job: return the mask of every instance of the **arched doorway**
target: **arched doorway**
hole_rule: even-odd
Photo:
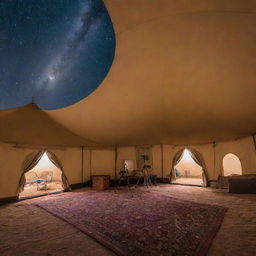
[[[34,152],[27,156],[24,161],[22,167],[22,175],[20,181],[18,190],[19,198],[39,196],[46,194],[60,192],[64,190],[69,188],[67,180],[63,172],[63,168],[61,164],[57,158],[52,152],[43,150]]]
[[[223,158],[222,164],[223,166],[223,176],[238,175],[242,175],[242,167],[240,159],[236,155],[232,153],[227,153]]]
[[[204,160],[201,154],[197,151],[193,149],[189,148],[183,148],[183,149],[177,152],[173,159],[170,178],[171,178],[171,183],[176,184],[192,185],[201,186],[207,186],[207,182],[206,167]]]

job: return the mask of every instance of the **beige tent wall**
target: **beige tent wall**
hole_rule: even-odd
[[[113,149],[96,149],[91,151],[91,171],[92,175],[111,175],[111,179],[115,177],[115,150]]]
[[[91,175],[105,174],[110,175],[112,179],[115,178],[115,173],[122,169],[122,160],[129,159],[136,161],[136,146],[130,147],[118,147],[116,153],[114,148],[91,149],[79,147],[75,148],[49,149],[52,152],[57,155],[63,166],[66,175],[70,184],[75,184],[88,181]],[[208,180],[216,180],[222,169],[222,160],[225,154],[230,153],[236,154],[239,158],[241,162],[243,170],[243,174],[256,173],[256,153],[252,136],[241,139],[216,143],[215,148],[213,144],[187,146],[195,149],[201,153],[204,158],[208,171]],[[21,174],[21,166],[23,161],[28,154],[36,150],[27,148],[16,148],[9,144],[4,143],[0,143],[0,198],[11,197],[16,196],[16,191]],[[168,178],[170,171],[173,158],[178,151],[185,146],[163,145],[163,160],[162,155],[161,145],[152,145],[153,166],[152,172],[160,178]],[[162,174],[162,162],[163,164],[163,177]]]
[[[87,182],[91,179],[91,175],[109,175],[113,178],[115,171],[115,154],[114,149],[93,149],[84,147],[83,149],[81,148],[83,155],[83,164],[82,162],[83,167],[83,169],[81,165],[81,178],[83,175],[83,182]]]
[[[133,160],[135,165],[134,165],[136,170],[137,168],[136,150],[136,147],[118,147],[117,150],[117,171],[118,171],[124,168],[123,161],[126,160]]]
[[[152,173],[156,175],[158,176],[156,177],[162,178],[162,162],[161,149],[161,145],[153,145],[152,148],[152,160],[153,158],[152,165],[153,165],[152,168]]]
[[[16,193],[19,181],[21,174],[20,169],[25,156],[32,152],[33,152],[33,150],[25,149],[21,149],[13,148],[13,146],[7,144],[1,143],[0,144],[0,178],[0,198],[8,197],[12,197],[16,196]]]
[[[68,180],[69,184],[74,184],[83,182],[82,181],[81,171],[82,169],[82,153],[81,148],[67,148],[63,150],[49,149],[49,151],[53,152],[58,158],[62,164],[66,176]]]
[[[91,162],[91,149],[85,148],[83,150],[83,181],[85,182],[89,180],[90,180],[90,176],[92,175]]]
[[[171,145],[163,145],[163,178],[169,178],[169,175],[171,171],[172,160],[175,154],[178,150],[175,150],[175,147]]]
[[[0,174],[0,198],[15,197],[18,185],[21,175],[21,169],[22,163],[27,155],[38,149],[20,148],[16,148],[10,144],[0,143],[0,167],[1,165]],[[73,184],[82,182],[81,171],[81,163],[82,157],[81,152],[81,148],[69,148],[65,149],[48,149],[56,155],[63,165],[64,171],[70,184]]]

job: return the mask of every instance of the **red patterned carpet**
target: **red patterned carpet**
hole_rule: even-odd
[[[221,224],[227,208],[219,206],[200,204],[188,201],[172,198],[159,193],[155,193],[138,190],[132,194],[127,190],[121,190],[117,192],[109,190],[110,191],[72,194],[59,198],[50,198],[37,203],[37,205],[58,217],[66,221],[92,237],[119,255],[156,255],[197,256],[206,255],[208,249]]]

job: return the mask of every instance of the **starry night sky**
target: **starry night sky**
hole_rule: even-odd
[[[0,0],[0,109],[8,109],[23,106],[34,101],[40,108],[46,110],[62,108],[78,101],[86,97],[98,87],[108,72],[113,61],[115,50],[115,37],[112,22],[102,0]]]

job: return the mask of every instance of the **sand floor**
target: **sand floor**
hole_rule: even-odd
[[[196,185],[197,185],[201,186],[203,183],[203,182],[202,178],[186,177],[178,177],[180,178],[176,178],[175,182],[173,179],[172,183],[181,184]]]
[[[44,195],[45,194],[58,192],[63,190],[62,182],[60,181],[55,181],[47,183],[46,191],[45,189],[39,190],[37,190],[37,184],[29,184],[25,185],[24,190],[20,193],[19,198],[29,197],[34,196]]]
[[[115,255],[110,251],[91,238],[67,223],[32,204],[39,200],[44,200],[45,196],[11,204],[0,207],[0,256],[48,256],[52,255],[57,256],[63,255],[67,256],[71,255],[78,256],[87,255],[85,256],[95,255],[93,256]],[[229,208],[222,225],[209,250],[208,256],[250,256],[255,255],[256,249],[256,195],[248,194],[241,195],[235,194],[230,194],[225,190],[219,190],[208,188],[174,185],[161,185],[153,188],[147,188],[156,193],[163,193],[170,196],[202,203],[222,205]],[[61,194],[51,195],[45,197],[59,197],[65,196],[65,192]],[[86,191],[90,190],[87,188],[76,192]],[[134,189],[148,189],[143,187],[133,188]],[[127,189],[127,187],[119,188],[120,189]]]

